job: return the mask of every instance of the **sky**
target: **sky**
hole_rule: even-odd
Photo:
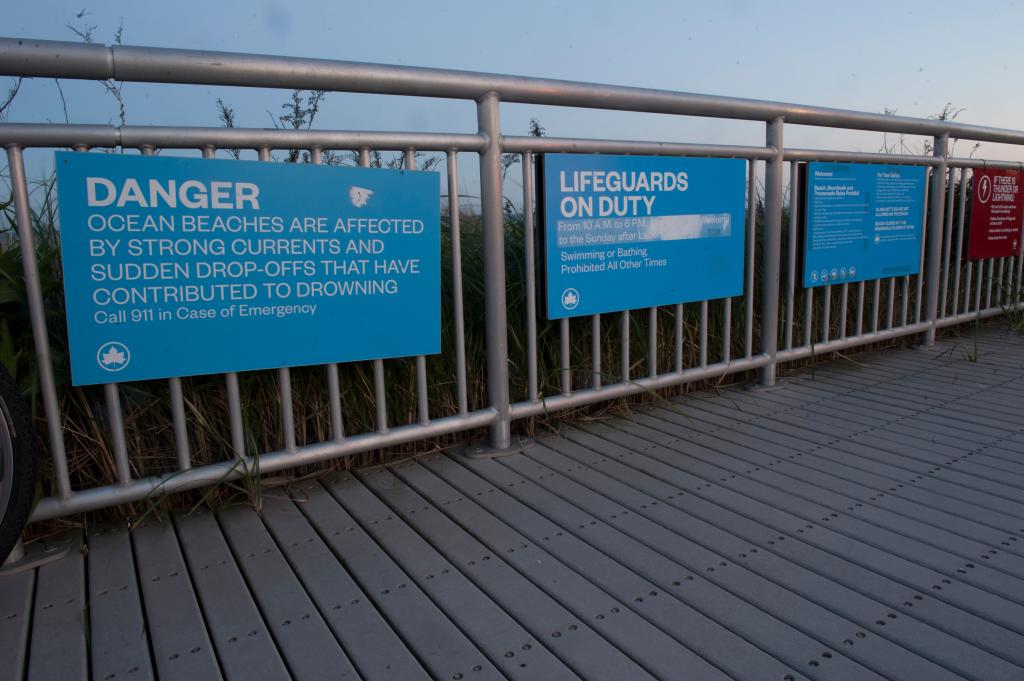
[[[69,26],[94,26],[95,41],[109,43],[123,20],[125,44],[264,53],[517,74],[773,100],[921,117],[937,114],[948,103],[961,111],[958,120],[999,127],[1024,128],[1024,98],[1018,66],[1024,62],[1024,10],[1020,3],[875,0],[853,2],[653,1],[403,1],[352,2],[348,0],[116,2],[50,0],[7,4],[1,33],[10,36],[77,41]],[[763,123],[503,104],[502,125],[505,134],[526,134],[531,117],[539,120],[549,135],[735,144],[763,144]],[[218,96],[235,109],[239,126],[270,127],[288,93],[280,91],[130,83],[125,86],[128,124],[218,126],[216,103]],[[476,123],[473,105],[467,102],[332,93],[326,99],[315,127],[337,129],[474,132]],[[116,122],[117,106],[97,82],[62,82],[69,121],[77,123]],[[53,80],[26,81],[9,113],[9,121],[63,121],[66,113]],[[878,151],[883,136],[788,125],[786,146]],[[985,143],[975,155],[1024,160],[1024,150]]]

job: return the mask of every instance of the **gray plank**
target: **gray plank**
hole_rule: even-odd
[[[229,681],[258,678],[270,681],[285,681],[291,678],[271,635],[234,560],[213,514],[202,510],[189,515],[176,517],[175,522],[179,538],[222,669]]]
[[[368,681],[388,681],[393,678],[414,681],[428,681],[430,677],[385,619],[308,522],[290,498],[266,498],[263,503],[262,515],[271,533],[326,621],[342,644],[361,676]]]
[[[36,570],[27,570],[20,573],[0,577],[0,639],[3,643],[0,647],[0,670],[9,670],[11,679],[19,680],[24,678],[25,665],[29,644],[32,605],[35,583]]]
[[[262,514],[268,528],[331,629],[342,644],[360,676],[369,681],[384,681],[395,678],[423,681],[431,678],[373,604],[302,514],[291,499],[264,499]]]
[[[420,662],[437,680],[463,678],[469,681],[487,681],[507,678],[421,589],[416,581],[383,550],[354,518],[319,483],[303,483],[290,488],[295,497],[302,500],[299,507],[363,590],[372,598],[375,606],[388,620]],[[446,581],[451,573],[450,569],[432,576],[439,582]],[[410,569],[418,567],[414,561]]]
[[[683,448],[661,448],[653,445],[641,452],[636,452],[591,433],[566,430],[569,441],[552,440],[549,446],[563,452],[576,446],[601,452],[607,457],[649,459],[665,465],[657,471],[660,476],[685,491],[684,499],[695,496],[769,525],[784,536],[805,541],[848,562],[905,584],[909,589],[907,597],[928,595],[942,600],[1015,631],[1021,615],[1018,607],[997,596],[952,579],[918,564],[838,532],[831,524],[811,514],[802,515],[807,502],[788,498],[754,480],[731,474],[713,465],[721,457],[712,451],[707,459],[699,446],[688,444]]]
[[[862,454],[863,445],[845,448],[842,454],[833,446],[821,447],[812,439],[803,438],[805,430],[793,427],[779,428],[774,426],[770,418],[733,421],[727,429],[718,429],[712,424],[725,423],[732,413],[730,405],[705,400],[685,412],[695,418],[687,418],[684,423],[693,433],[707,433],[713,428],[715,439],[748,446],[763,444],[765,452],[788,450],[786,458],[803,466],[829,472],[834,476],[893,494],[931,509],[941,508],[962,517],[971,518],[983,524],[994,524],[1004,532],[1016,533],[1018,523],[1000,513],[989,510],[975,503],[955,500],[950,504],[950,495],[922,494],[912,485],[905,484],[914,475],[913,471],[898,466],[898,456],[880,460]],[[654,408],[642,411],[638,418],[655,417],[666,421],[681,422],[680,415],[671,410]],[[956,453],[954,457],[962,457],[963,453]]]
[[[963,376],[958,374],[947,377],[914,375],[901,378],[898,383],[878,384],[864,379],[855,373],[830,374],[822,380],[795,379],[791,381],[792,387],[802,390],[815,390],[824,397],[833,397],[867,398],[880,401],[904,412],[915,412],[924,409],[929,413],[952,414],[970,423],[982,425],[992,423],[1002,428],[1009,423],[1021,424],[1022,416],[1005,403],[995,399],[992,391],[999,390],[999,386],[1009,386],[1005,379],[1018,380],[1020,376],[1004,377],[998,384],[988,383],[977,383],[978,390],[971,390],[966,397],[954,396],[954,387],[963,386]],[[955,412],[949,405],[952,397],[955,402]],[[941,392],[935,392],[936,384],[942,388]]]
[[[222,676],[200,607],[171,520],[152,519],[134,528],[131,535],[157,675],[161,679],[188,679],[192,681],[220,681]]]
[[[762,552],[776,553],[860,592],[874,597],[907,616],[923,618],[931,624],[1017,663],[1024,663],[1024,637],[1020,632],[992,624],[978,615],[953,606],[942,599],[959,593],[959,586],[939,591],[928,589],[918,591],[913,583],[914,577],[929,578],[906,569],[900,570],[900,561],[879,552],[876,560],[860,565],[845,559],[847,555],[837,549],[851,549],[850,555],[876,557],[870,548],[859,547],[841,539],[833,542],[831,532],[823,527],[803,524],[796,518],[790,525],[783,513],[745,496],[731,494],[726,490],[716,491],[715,483],[694,476],[696,464],[677,469],[658,459],[608,448],[605,460],[621,463],[677,490],[687,487],[688,493],[673,492],[665,502],[698,518],[715,518],[716,523],[762,547]],[[588,450],[558,445],[559,450],[571,456]],[[870,570],[871,565],[887,568],[890,572]],[[974,601],[964,596],[960,603],[973,605]],[[607,463],[597,462],[594,467],[604,467]]]
[[[565,455],[573,462],[584,464],[587,470],[604,473],[604,479],[596,482],[636,513],[653,520],[679,534],[688,536],[758,574],[856,623],[876,636],[893,641],[914,654],[937,662],[967,677],[977,673],[988,679],[1017,679],[1020,668],[995,654],[987,654],[976,648],[977,634],[969,629],[965,630],[972,642],[968,643],[931,626],[932,622],[920,618],[913,603],[898,609],[899,600],[907,599],[905,589],[891,594],[888,602],[871,599],[837,581],[827,571],[804,569],[802,565],[789,560],[775,547],[790,544],[789,538],[761,531],[760,537],[750,521],[744,522],[725,511],[705,503],[697,514],[677,508],[678,488],[627,464],[581,449]],[[894,655],[868,651],[868,659],[891,659]],[[730,531],[738,525],[746,525],[746,532],[736,533]],[[1021,637],[1015,637],[1018,648],[1024,641]],[[756,537],[752,550],[751,536]]]
[[[953,679],[959,677],[896,644],[868,628],[872,616],[863,614],[856,620],[844,617],[756,572],[747,565],[706,546],[709,534],[721,533],[705,524],[710,531],[699,537],[693,528],[700,520],[689,517],[668,527],[661,517],[659,522],[646,517],[663,511],[659,501],[559,454],[549,450],[530,454],[531,464],[509,461],[509,466],[532,479],[544,475],[541,484],[575,503],[646,545],[692,570],[703,570],[707,583],[727,592],[754,611],[761,611],[778,622],[775,646],[780,653],[788,647],[794,659],[802,653],[814,660],[823,649],[831,654],[828,678],[906,678]],[[878,608],[873,617],[887,619],[886,609]],[[749,548],[737,545],[736,556]],[[856,642],[857,632],[867,634]],[[855,645],[846,645],[844,641],[855,641]],[[657,509],[649,511],[652,502]]]
[[[72,531],[59,540],[70,545],[71,549],[65,557],[38,568],[27,679],[31,681],[75,681],[88,679],[87,631],[88,606],[86,601],[84,559],[82,551],[82,537],[78,531]]]
[[[569,647],[563,646],[563,637],[547,639],[546,645],[584,675],[587,665],[604,665],[603,658],[610,653],[617,658],[620,650],[659,679],[675,674],[702,679],[727,679],[724,674],[636,613],[625,602],[614,599],[574,572],[530,540],[507,527],[478,507],[468,509],[472,504],[449,486],[437,489],[442,483],[417,464],[411,462],[364,477],[364,482],[436,547],[458,563],[467,566],[466,575],[539,638],[548,638],[551,622],[566,618],[570,612],[593,629],[594,642]],[[436,502],[423,496],[423,489],[406,486],[407,475],[441,495]],[[477,533],[456,523],[455,515],[471,523]],[[616,610],[617,617],[597,619],[595,614]],[[587,656],[582,666],[572,658],[579,655]],[[393,478],[397,472],[402,482]]]
[[[833,447],[815,447],[817,439],[808,429],[788,424],[781,426],[774,421],[775,410],[759,412],[758,416],[741,419],[737,418],[735,402],[704,399],[670,410],[679,414],[691,415],[692,423],[687,423],[699,430],[704,430],[712,424],[730,424],[729,428],[716,433],[716,437],[727,437],[733,427],[755,427],[766,432],[782,445],[779,438],[787,438],[785,444],[801,451],[813,451],[820,456],[826,456],[832,453]],[[910,472],[915,465],[918,470],[928,470],[930,466],[905,455],[901,450],[883,455],[877,460],[863,455],[858,449],[856,467],[867,461],[873,461],[893,472]],[[946,462],[971,460],[984,463],[988,468],[1018,465],[1002,459],[981,455],[959,448],[952,448],[943,444],[929,443],[929,448],[935,452],[943,454]],[[895,408],[884,404],[878,404],[877,409],[887,411]],[[847,450],[858,447],[849,440],[843,443]],[[755,405],[748,403],[741,406],[745,410],[753,410]],[[862,432],[852,437],[864,437]],[[879,451],[871,448],[867,453]]]
[[[243,573],[262,614],[269,626],[274,639],[293,676],[298,679],[334,678],[343,681],[358,679],[358,675],[345,653],[274,542],[260,518],[250,506],[236,506],[218,513],[224,534]]]
[[[1010,543],[1009,539],[1017,540],[1005,532],[992,531],[978,524],[941,511],[924,508],[908,503],[898,508],[877,503],[893,497],[877,495],[888,490],[888,485],[875,489],[832,475],[831,466],[827,464],[818,468],[807,465],[814,457],[806,456],[790,459],[793,449],[755,437],[741,443],[736,443],[736,432],[750,427],[738,425],[727,434],[716,434],[715,449],[735,459],[737,469],[745,469],[751,465],[771,469],[771,475],[787,476],[797,483],[805,483],[812,488],[813,499],[834,511],[838,511],[868,523],[900,533],[939,548],[944,548],[967,560],[975,560],[992,549],[1000,549],[1001,555],[991,558],[988,566],[1015,576],[1024,571],[1024,558],[1001,549],[1000,542]],[[640,437],[653,442],[670,445],[676,443],[681,429],[639,413],[634,424],[614,421],[611,425],[627,434],[641,433]]]
[[[762,674],[772,677],[796,673],[765,651],[760,649],[670,592],[663,592],[659,598],[649,598],[651,591],[659,589],[658,585],[616,561],[610,556],[562,529],[528,504],[510,495],[498,486],[445,456],[431,456],[422,461],[422,468],[406,467],[397,470],[405,479],[416,480],[419,486],[435,488],[437,495],[444,494],[445,486],[452,488],[441,503],[453,517],[476,526],[480,519],[500,519],[571,568],[644,617],[676,637],[713,664],[735,678],[750,678]],[[524,564],[520,569],[542,573],[537,579],[550,579],[552,591],[561,595],[563,581],[560,570],[548,571],[552,560],[544,559],[532,566]],[[595,611],[591,616],[597,624],[619,617],[628,609],[619,605]],[[492,468],[497,476],[505,471],[495,462],[482,462],[472,466]],[[425,474],[424,467],[443,481],[446,486],[431,482]],[[531,491],[529,483],[517,486],[526,497]],[[693,678],[708,678],[702,674]]]
[[[900,452],[885,451],[873,446],[863,438],[847,440],[832,438],[802,424],[781,424],[770,417],[756,422],[759,428],[781,435],[797,437],[806,443],[820,456],[836,460],[847,460],[852,456],[859,461],[868,461],[902,471],[902,482],[930,491],[944,498],[956,499],[990,511],[1000,513],[1013,521],[1014,526],[1024,526],[1020,521],[1024,519],[1024,505],[1015,501],[978,493],[953,482],[928,476],[930,466],[905,457]],[[695,407],[704,413],[694,413],[691,408],[678,407],[658,416],[691,427],[707,419],[707,413],[713,400],[701,400]],[[751,403],[719,401],[723,408],[752,409]],[[950,455],[955,456],[962,451],[946,448]],[[945,447],[940,443],[931,443],[931,447],[938,449]],[[683,415],[686,421],[681,421],[676,415]],[[701,436],[696,435],[685,439],[695,439]],[[728,429],[736,428],[735,421]],[[723,417],[723,422],[728,424],[727,417]]]
[[[451,535],[443,546],[432,546],[364,485],[352,476],[341,476],[328,488],[339,501],[398,562],[415,567],[409,575],[495,663],[509,679],[550,679],[586,677],[596,679],[632,678],[647,679],[651,677],[594,633],[585,622],[538,596],[538,591],[528,588],[514,572],[505,568],[483,547],[459,540],[466,537],[460,531]],[[511,603],[494,592],[497,572],[520,585],[519,603]],[[378,469],[365,473],[365,480],[374,480],[374,489],[383,492],[390,485],[398,493],[402,484],[386,471]],[[412,517],[443,518],[421,499],[415,500],[409,492],[406,499],[415,503],[409,510]],[[525,611],[533,609],[532,618],[542,620],[544,626],[530,627],[522,622]],[[490,583],[491,590],[484,590],[480,580]]]
[[[130,538],[126,529],[108,525],[93,530],[88,537],[88,582],[92,678],[99,679],[131,678],[141,681],[154,678],[148,634],[140,598]]]
[[[1024,619],[1024,612],[1019,604],[971,583],[970,576],[956,573],[965,564],[962,559],[877,528],[865,526],[786,490],[785,485],[773,486],[759,479],[772,471],[759,466],[750,466],[734,470],[726,467],[729,461],[721,452],[690,443],[664,446],[651,443],[638,452],[679,469],[683,480],[692,480],[690,492],[706,492],[711,499],[727,498],[731,507],[748,509],[747,514],[779,518],[778,530],[803,536],[809,541],[820,541],[831,551],[884,574],[897,575],[922,592],[941,591],[944,597],[955,599],[957,605],[1013,629]],[[570,428],[562,432],[574,443],[613,455],[631,453],[631,446],[615,442],[616,430],[596,426],[585,432]],[[564,445],[554,440],[550,445],[557,449]]]
[[[603,504],[599,497],[565,479],[562,475],[526,457],[509,457],[492,466],[487,462],[465,462],[477,473],[539,511],[560,527],[559,531],[573,535],[597,548],[656,584],[658,588],[641,597],[659,598],[663,592],[670,594],[711,617],[742,638],[767,651],[788,669],[781,674],[792,674],[794,669],[811,678],[848,679],[864,680],[879,677],[836,650],[786,625],[784,621],[737,595],[720,583],[721,559],[677,536],[653,546],[649,536],[638,537],[625,529],[635,516],[627,509]],[[854,636],[856,628],[852,626],[839,640]],[[539,457],[545,450],[539,446],[535,451]],[[737,569],[734,565],[721,573]]]
[[[842,511],[849,505],[848,501],[830,502],[828,493],[817,486],[778,473],[772,467],[735,459],[745,453],[723,448],[716,441],[708,444],[719,454],[729,454],[724,457],[716,457],[715,463],[726,475],[743,476],[777,490],[780,499],[795,498],[805,503],[804,515],[829,518],[825,521],[850,536],[944,572],[949,576],[956,577],[955,571],[967,561],[980,562],[977,568],[960,577],[965,581],[1019,603],[1024,602],[1024,581],[1009,573],[988,566],[995,561],[980,556],[990,554],[977,547],[971,552],[967,542],[955,542],[944,531],[927,527],[914,521],[893,519],[884,525],[862,520]]]
[[[886,510],[951,530],[962,536],[972,537],[994,546],[1001,545],[1008,551],[1014,551],[1013,544],[1020,544],[1015,535],[1016,523],[1000,514],[905,484],[909,476],[901,475],[899,469],[858,457],[828,455],[828,451],[788,434],[780,434],[751,422],[735,422],[730,429],[715,434],[716,441],[743,448],[748,451],[772,455],[776,471],[795,467],[795,474],[807,480],[815,480],[826,489],[847,494],[864,505]],[[671,413],[666,410],[648,409],[635,413],[634,420],[638,423],[670,434],[674,432]],[[706,432],[699,423],[695,430]]]

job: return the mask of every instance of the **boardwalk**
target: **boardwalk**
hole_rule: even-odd
[[[65,538],[89,548],[35,571],[0,579],[0,678],[39,681],[356,679],[379,680],[770,680],[1021,680],[1024,669],[1024,337],[994,328],[931,348],[866,355],[819,367],[770,390],[731,389],[636,409],[631,417],[572,424],[518,456],[476,461],[438,455],[300,485],[266,500],[262,515],[243,507],[149,523],[131,533],[107,527]]]

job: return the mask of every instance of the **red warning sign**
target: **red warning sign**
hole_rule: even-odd
[[[1019,171],[984,169],[975,169],[973,177],[973,193],[971,207],[967,257],[971,260],[1013,256],[1020,252],[1021,228],[1024,217],[1024,197],[1021,193],[1024,175]]]

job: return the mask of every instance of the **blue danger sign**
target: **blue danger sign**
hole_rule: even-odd
[[[440,349],[440,271],[439,178],[437,173],[276,163],[60,152],[56,156],[61,219],[62,251],[73,384],[81,385],[438,353]]]
[[[806,198],[806,227],[804,237],[804,287],[812,287],[918,274],[922,252],[926,167],[908,166],[812,162],[807,165]]]
[[[739,159],[725,159],[567,154],[544,155],[542,166],[546,307],[549,320],[742,295],[743,288],[745,192],[746,161]]]

